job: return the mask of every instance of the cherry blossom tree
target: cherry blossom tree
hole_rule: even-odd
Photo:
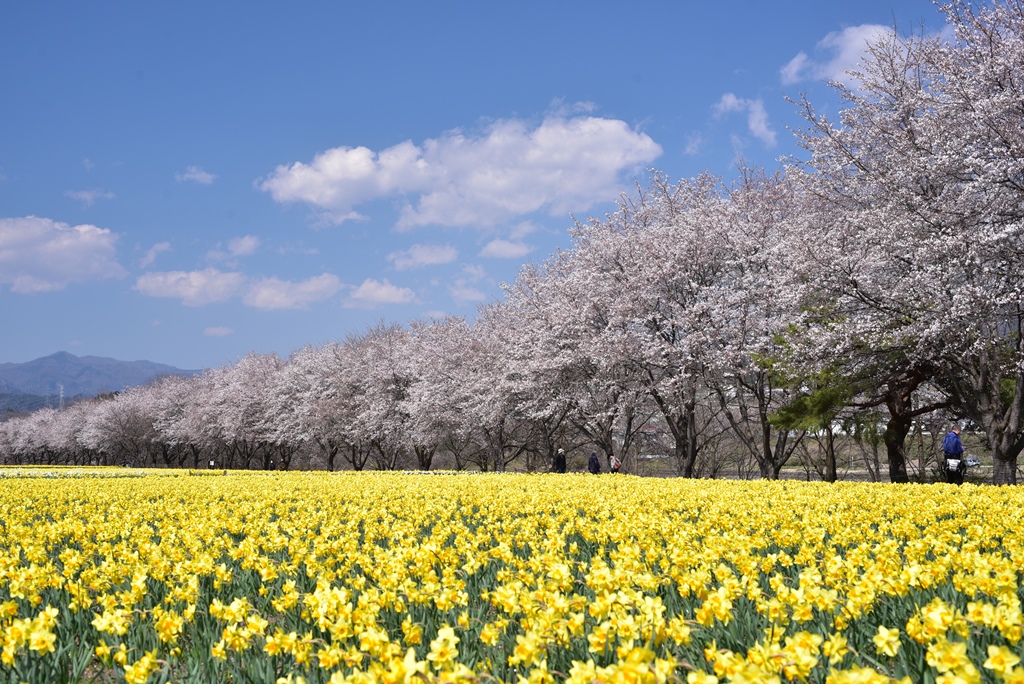
[[[87,463],[91,455],[90,451],[84,447],[81,437],[91,406],[91,402],[75,402],[59,411],[56,415],[50,436],[54,448],[59,454],[58,462],[74,465],[83,465]]]
[[[197,469],[211,462],[215,465],[221,459],[220,467],[227,465],[222,457],[225,453],[223,429],[219,421],[217,404],[219,371],[212,370],[183,380],[169,379],[162,386],[156,401],[156,414],[155,424],[163,441],[171,445],[179,452],[182,465],[188,462]]]
[[[95,455],[82,440],[82,433],[92,409],[100,400],[89,400],[75,403],[61,410],[50,408],[41,409],[24,416],[16,417],[0,422],[0,458],[3,462],[16,465],[24,463],[42,463],[84,465]]]
[[[416,378],[409,388],[405,401],[405,408],[409,415],[411,441],[425,449],[443,449],[453,458],[457,469],[463,469],[469,457],[477,451],[476,440],[464,409],[457,371],[459,355],[469,327],[465,319],[458,317],[446,317],[437,320],[412,322],[407,348],[408,362],[417,368]]]
[[[704,296],[708,310],[704,339],[706,375],[732,431],[757,464],[762,477],[776,479],[804,437],[804,431],[776,427],[773,416],[792,402],[796,394],[773,364],[782,351],[779,339],[799,315],[785,291],[785,281],[791,268],[789,247],[793,225],[804,209],[793,183],[782,173],[769,175],[760,169],[741,169],[740,179],[722,191],[723,202],[714,204],[706,219],[720,226],[714,239],[721,241],[721,269],[718,279],[709,285]]]
[[[801,103],[808,125],[800,139],[810,154],[803,177],[808,192],[823,203],[817,239],[807,261],[816,265],[813,280],[823,297],[825,323],[817,328],[836,350],[864,347],[887,355],[895,377],[907,376],[908,382],[896,382],[895,394],[909,397],[915,382],[931,381],[944,389],[956,409],[982,427],[993,457],[995,483],[1015,483],[1017,458],[1024,445],[1024,358],[1020,264],[1024,262],[1024,183],[1021,178],[1024,142],[1024,6],[1016,2],[998,2],[978,8],[958,0],[944,7],[956,36],[950,43],[939,37],[899,37],[894,33],[870,44],[862,68],[851,73],[858,85],[833,84],[847,104],[837,125],[818,114],[808,100]]]
[[[159,439],[147,387],[134,387],[95,402],[91,406],[80,434],[80,439],[85,446],[99,454],[104,465],[145,465],[152,457],[153,446]]]
[[[530,423],[523,414],[524,389],[510,361],[510,339],[507,335],[509,322],[501,303],[493,303],[480,309],[478,315],[467,336],[457,343],[465,358],[460,365],[458,377],[463,389],[460,395],[461,413],[470,422],[463,426],[478,436],[481,448],[474,462],[484,470],[503,471],[531,448],[532,431]]]
[[[625,338],[610,328],[608,288],[591,259],[592,253],[578,249],[556,254],[542,266],[526,265],[513,284],[506,286],[505,301],[491,308],[492,327],[501,327],[501,339],[506,340],[509,388],[517,397],[518,413],[534,423],[546,453],[545,463],[550,463],[558,447],[570,446],[574,439],[567,433],[570,426],[609,458],[617,452],[624,455],[650,415],[643,403],[646,394],[632,376],[637,371],[624,347]]]
[[[232,365],[208,373],[212,386],[204,412],[206,416],[214,421],[225,450],[226,466],[250,469],[255,465],[264,469],[272,468],[275,438],[274,425],[277,418],[277,404],[273,389],[278,385],[277,377],[283,364],[278,355],[250,353]]]
[[[7,465],[16,465],[20,464],[20,455],[15,448],[15,443],[17,432],[20,428],[22,422],[20,418],[15,418],[7,417],[0,422],[0,463]]]
[[[701,195],[705,179],[675,187],[661,176],[654,176],[651,188],[639,188],[636,196],[620,198],[618,211],[602,220],[592,218],[586,223],[577,223],[573,233],[579,261],[588,263],[592,296],[607,310],[608,323],[604,346],[629,369],[631,378],[654,403],[673,442],[673,455],[683,476],[693,476],[698,452],[696,429],[696,399],[704,372],[693,346],[699,339],[691,333],[701,327],[692,323],[700,317],[699,292],[704,285],[697,272],[709,266],[708,275],[714,277],[713,253],[702,249],[696,230],[703,229],[704,223],[688,224],[687,201]]]
[[[7,423],[11,441],[11,453],[15,464],[27,463],[42,464],[55,464],[57,454],[51,433],[51,429],[59,414],[55,409],[47,407],[33,412],[27,416]]]
[[[485,306],[472,326],[462,317],[448,317],[428,323],[419,323],[414,328],[417,341],[413,346],[419,365],[419,378],[411,387],[408,405],[414,422],[427,432],[421,437],[433,440],[447,432],[443,446],[457,459],[457,464],[473,463],[483,470],[502,471],[530,447],[526,434],[530,426],[519,412],[519,394],[515,387],[517,382],[509,368],[506,341],[499,311]]]
[[[413,378],[412,369],[407,361],[408,353],[407,344],[409,333],[402,325],[380,323],[361,334],[349,336],[343,344],[342,381],[341,389],[352,403],[349,427],[355,440],[372,447],[372,457],[379,469],[391,470],[405,467],[409,453],[409,415],[405,404]],[[429,458],[424,461],[429,469]]]
[[[701,444],[713,431],[706,402],[712,395],[739,443],[756,459],[763,477],[775,477],[794,450],[787,431],[775,430],[769,420],[785,389],[776,385],[764,360],[772,351],[776,331],[785,325],[785,304],[776,295],[775,269],[785,268],[779,246],[795,204],[790,187],[782,177],[767,178],[763,173],[749,172],[735,189],[726,188],[720,179],[709,175],[673,183],[659,173],[633,197],[622,197],[617,213],[576,226],[574,250],[593,277],[587,286],[608,309],[605,341],[634,369],[633,376],[658,408],[673,441],[680,474],[693,477]]]
[[[276,429],[282,435],[292,435],[299,440],[316,444],[328,470],[335,470],[336,456],[351,444],[351,436],[348,427],[350,421],[337,377],[340,354],[338,344],[328,343],[319,347],[307,346],[292,353],[282,373],[282,390],[287,409],[280,417]],[[354,465],[361,469],[363,462],[357,459]]]
[[[171,375],[158,378],[143,387],[146,397],[146,409],[153,428],[149,448],[154,465],[166,467],[187,467],[190,463],[193,468],[198,468],[202,454],[198,446],[198,435],[186,435],[185,439],[180,439],[174,429],[191,409],[191,405],[201,396],[197,389],[202,385],[201,380],[191,377]]]

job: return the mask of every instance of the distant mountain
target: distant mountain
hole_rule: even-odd
[[[0,393],[0,422],[10,417],[26,414],[46,407],[57,408],[61,400],[59,396],[49,397],[23,393],[10,394]],[[69,405],[80,398],[70,397],[64,397],[64,404]]]
[[[129,387],[143,385],[160,376],[173,375],[192,376],[202,371],[180,369],[172,366],[146,361],[121,361],[110,358],[91,356],[79,357],[66,352],[57,353],[24,363],[0,363],[0,409],[4,408],[6,402],[28,405],[36,403],[29,398],[19,395],[34,395],[47,403],[48,398],[58,398],[62,393],[65,398],[95,396],[106,392],[119,391]]]

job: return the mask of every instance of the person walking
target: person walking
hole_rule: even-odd
[[[947,483],[959,485],[963,483],[966,470],[966,461],[964,457],[964,450],[960,436],[961,428],[955,424],[952,429],[944,438],[942,444],[944,458],[943,467]]]
[[[600,460],[596,453],[597,452],[592,452],[588,460],[588,469],[591,474],[599,474],[601,470]]]
[[[566,456],[563,449],[558,449],[553,461],[553,471],[557,473],[566,473],[567,469]]]

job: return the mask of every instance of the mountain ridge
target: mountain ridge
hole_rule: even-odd
[[[0,363],[0,411],[17,404],[22,411],[27,405],[49,405],[51,399],[68,398],[84,398],[146,384],[156,378],[168,375],[192,376],[201,373],[201,370],[189,370],[145,360],[127,361],[90,355],[80,357],[65,351],[58,352],[23,363]],[[38,397],[38,402],[31,397]]]

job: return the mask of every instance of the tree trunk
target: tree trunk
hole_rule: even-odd
[[[887,424],[883,437],[887,452],[890,482],[897,483],[908,483],[909,479],[906,466],[905,439],[910,430],[912,421],[909,415],[902,413],[894,412],[890,405],[890,418]]]
[[[1019,417],[1011,417],[1006,421],[1005,430],[997,439],[990,438],[993,445],[993,484],[1000,485],[1010,485],[1017,484],[1016,474],[1018,457],[1024,447],[1024,435],[1021,430]]]
[[[681,476],[688,478],[694,477],[696,470],[696,461],[698,453],[695,412],[695,404],[690,403],[686,405],[681,423],[682,428],[678,435],[674,430],[673,435],[675,439],[675,455]]]
[[[836,482],[838,478],[835,448],[835,435],[830,423],[825,429],[825,467],[824,480],[827,482]]]
[[[996,459],[994,456],[993,463],[993,484],[1000,485],[1005,485],[1016,484],[1016,467],[1015,460],[1003,459]]]
[[[436,451],[436,448],[419,445],[414,447],[414,450],[420,470],[429,471],[431,467],[433,457]]]
[[[673,438],[674,443],[673,454],[679,475],[686,478],[690,478],[694,476],[697,453],[697,449],[694,390],[690,392],[689,400],[682,404],[681,412],[675,410],[676,404],[660,395],[656,390],[652,389],[650,394],[659,408]]]

